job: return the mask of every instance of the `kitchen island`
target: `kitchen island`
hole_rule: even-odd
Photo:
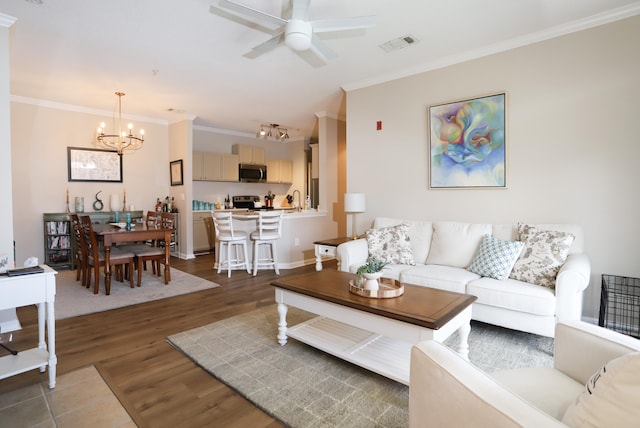
[[[309,264],[315,264],[314,241],[337,235],[337,225],[331,219],[326,211],[306,210],[298,212],[294,210],[284,210],[282,229],[282,238],[277,242],[278,252],[278,268],[283,269],[290,269]],[[234,229],[245,231],[249,234],[256,229],[257,225],[258,212],[251,210],[233,210]],[[250,261],[253,257],[251,243],[248,241]]]

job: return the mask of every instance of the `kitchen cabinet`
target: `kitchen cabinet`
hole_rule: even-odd
[[[212,152],[193,151],[193,181],[239,181],[238,168],[239,159],[238,155]]]
[[[260,146],[255,146],[240,144],[233,144],[232,147],[232,153],[239,155],[239,163],[244,163],[264,165],[265,163],[265,151],[264,147]]]
[[[215,233],[211,211],[205,211],[203,212],[193,212],[193,249],[194,253],[207,253],[212,251],[215,246]]]
[[[267,183],[293,183],[293,161],[284,159],[266,159],[267,171]]]

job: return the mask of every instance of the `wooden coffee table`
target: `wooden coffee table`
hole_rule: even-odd
[[[430,339],[442,342],[457,330],[460,338],[457,350],[459,354],[468,359],[468,336],[470,331],[471,305],[477,297],[468,295],[408,284],[404,284],[405,291],[402,296],[389,299],[376,299],[359,296],[349,292],[349,281],[355,279],[355,274],[331,270],[324,270],[272,282],[279,315],[279,324],[277,338],[281,345],[285,345],[289,336],[293,338],[350,362],[405,384],[409,384],[410,351],[413,344]],[[289,328],[286,321],[288,306],[296,307],[320,316]]]

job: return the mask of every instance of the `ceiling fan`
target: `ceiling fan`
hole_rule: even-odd
[[[320,66],[337,55],[315,34],[320,33],[363,29],[372,27],[376,25],[376,16],[365,16],[312,21],[308,20],[310,0],[292,0],[289,19],[278,17],[230,0],[218,0],[217,5],[210,5],[210,12],[274,36],[272,38],[254,47],[244,57],[255,58],[274,49],[283,43],[313,66]],[[287,16],[290,10],[283,10],[283,16]],[[276,26],[274,30],[265,25]],[[310,57],[309,53],[313,54],[316,58]]]

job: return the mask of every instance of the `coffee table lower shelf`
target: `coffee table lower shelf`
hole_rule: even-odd
[[[337,357],[409,386],[410,353],[412,344],[377,334],[324,317],[319,316],[300,324],[288,328],[286,335]]]

